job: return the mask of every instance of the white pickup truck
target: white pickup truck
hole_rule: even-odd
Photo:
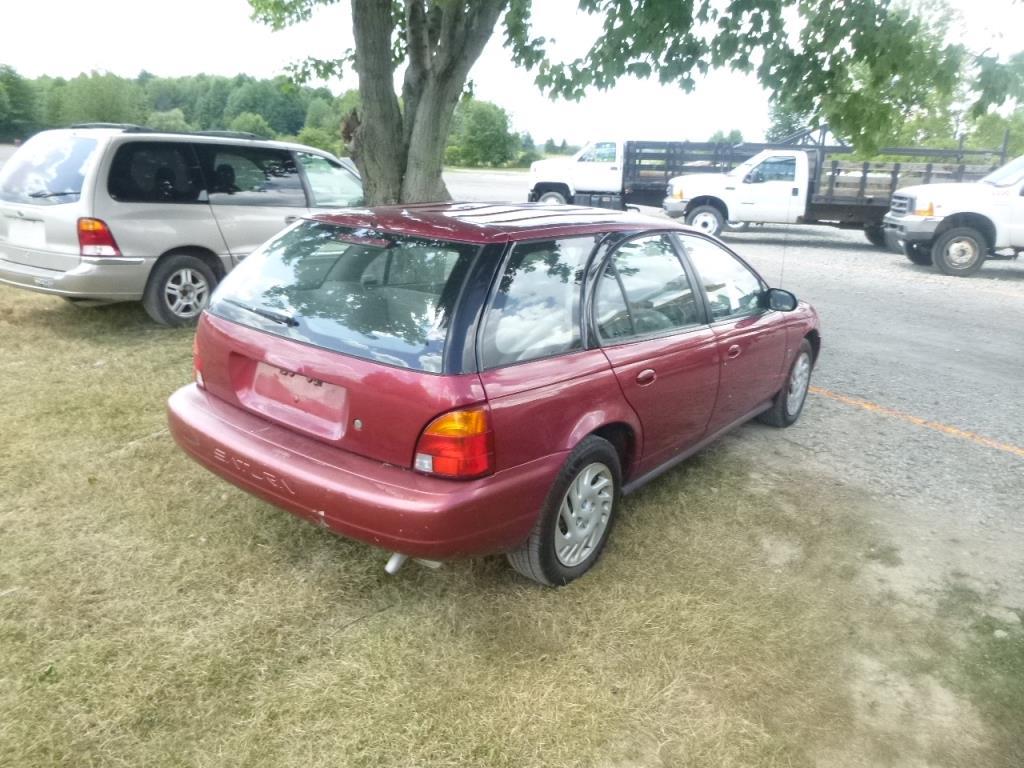
[[[1021,156],[974,183],[936,184],[901,188],[893,195],[889,212],[884,217],[885,233],[890,242],[901,245],[907,258],[919,266],[932,264],[946,275],[967,276],[979,270],[986,259],[1015,258],[1024,252],[1024,156]]]
[[[900,161],[875,162],[850,159],[853,150],[846,146],[775,144],[740,144],[603,140],[589,143],[572,157],[543,160],[531,165],[529,200],[550,203],[572,203],[621,209],[635,205],[662,206],[670,216],[685,218],[688,223],[714,235],[729,225],[736,229],[745,223],[822,224],[863,230],[869,241],[882,248],[887,243],[882,221],[893,193],[902,185],[979,180],[997,166],[1000,150],[937,150],[917,148],[885,148],[880,153]]]
[[[880,247],[887,245],[883,221],[891,196],[899,185],[912,181],[924,183],[978,179],[991,170],[992,165],[964,165],[960,154],[959,163],[909,162],[869,162],[849,160],[850,149],[845,147],[767,148],[724,174],[692,173],[671,178],[663,205],[667,213],[711,234],[718,234],[729,224],[741,223],[818,224],[863,230],[870,243]],[[884,149],[887,155],[903,154],[930,160],[954,158],[956,150]]]

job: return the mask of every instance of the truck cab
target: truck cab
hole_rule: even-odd
[[[919,265],[933,265],[940,271],[951,276],[967,276],[979,270],[987,258],[1014,258],[1024,251],[1024,156],[1021,156],[974,183],[950,183],[909,186],[898,189],[892,197],[890,208],[883,221],[887,240],[893,245],[901,247],[908,259]]]
[[[716,236],[730,223],[797,223],[806,211],[810,177],[808,153],[802,150],[785,150],[769,149],[761,152],[724,174],[696,173],[674,177],[669,181],[664,207],[669,216],[685,218],[687,223]]]
[[[617,206],[614,199],[605,201],[605,207],[621,207],[623,184],[624,142],[617,140],[601,140],[588,143],[570,158],[551,158],[534,162],[530,168],[530,188],[529,201],[556,204],[576,203],[587,204],[599,204],[603,202],[586,199],[594,195],[613,198],[618,197]],[[576,200],[581,195],[584,200]]]

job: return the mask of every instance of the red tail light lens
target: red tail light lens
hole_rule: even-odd
[[[494,463],[493,436],[489,422],[489,414],[487,408],[478,408],[450,412],[439,417],[430,423],[422,434],[416,448],[414,467],[418,471],[443,477],[463,479],[475,478],[492,472]]]
[[[90,218],[79,218],[77,225],[81,256],[121,256],[121,253],[108,226],[102,220]]]
[[[193,375],[195,383],[201,388],[205,388],[205,382],[203,377],[202,364],[202,360],[198,348],[198,335],[193,338]]]

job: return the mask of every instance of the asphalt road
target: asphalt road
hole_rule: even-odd
[[[1024,262],[991,262],[972,278],[950,278],[868,245],[862,234],[818,227],[765,227],[727,237],[726,241],[776,284],[815,304],[822,318],[823,352],[812,383],[817,387],[799,424],[784,432],[750,424],[724,440],[719,449],[782,473],[798,469],[846,487],[851,498],[861,498],[899,551],[903,566],[891,574],[889,587],[912,597],[941,588],[955,574],[1010,607],[1024,608],[1024,325]],[[508,171],[448,171],[444,177],[455,200],[523,201],[527,191],[526,174]],[[13,149],[0,145],[0,165]],[[831,503],[828,499],[808,499],[808,505]]]

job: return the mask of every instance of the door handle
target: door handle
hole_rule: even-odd
[[[294,215],[290,215],[285,217],[284,221],[286,225],[292,224],[300,218]]]
[[[741,353],[741,347],[738,345],[733,345],[728,348],[726,357],[729,359],[734,359],[738,357]]]
[[[799,194],[799,189],[798,187],[794,187],[793,189],[792,187],[792,196],[798,196]]]
[[[640,386],[646,386],[652,383],[656,380],[656,372],[652,369],[645,369],[637,374],[636,381]]]

